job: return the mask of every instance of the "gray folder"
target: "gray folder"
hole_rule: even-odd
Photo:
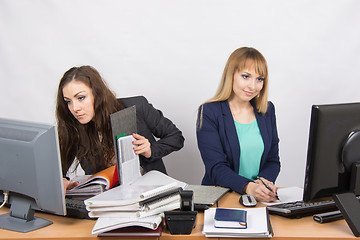
[[[195,185],[190,185],[185,189],[188,190],[193,190],[194,194],[194,204],[197,204],[206,205],[210,206],[216,203],[224,194],[230,190],[229,188],[219,187],[215,186]]]
[[[114,146],[116,161],[118,163],[118,158],[119,160],[118,154],[117,141],[116,137],[119,135],[130,135],[137,132],[136,111],[136,105],[129,107],[121,110],[110,115],[110,117]],[[119,174],[121,173],[120,169],[120,164],[118,164],[117,165]],[[121,179],[119,175],[119,180]]]

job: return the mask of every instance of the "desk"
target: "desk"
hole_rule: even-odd
[[[274,215],[270,215],[270,219],[274,233],[273,240],[281,239],[282,240],[286,239],[299,240],[313,240],[330,239],[334,240],[353,239],[357,239],[352,233],[345,220],[341,220],[328,223],[322,224],[317,223],[312,220],[312,216],[306,217],[299,219],[290,219],[279,216]],[[240,195],[233,192],[226,195],[220,199],[218,203],[219,207],[241,207],[238,201]],[[257,204],[260,206],[265,206],[262,204]]]
[[[319,224],[313,221],[311,216],[300,219],[289,219],[279,216],[269,215],[274,232],[273,240],[283,240],[287,239],[300,240],[315,240],[330,239],[334,240],[347,239],[356,239],[347,225],[345,220],[341,220],[324,224]],[[116,238],[105,237],[101,238],[91,235],[91,231],[95,223],[95,220],[76,219],[41,213],[37,213],[34,215],[53,221],[53,225],[28,233],[18,233],[0,229],[0,240],[9,239],[55,239],[59,240],[72,239],[82,240],[89,239],[104,239],[111,240]],[[202,234],[203,222],[203,213],[198,213],[196,222],[196,226],[193,230],[191,235],[171,235],[165,228],[159,240],[173,240],[180,239],[201,240],[199,239],[217,240],[217,238],[207,238]],[[231,192],[222,197],[218,203],[218,207],[241,207],[238,201],[240,195],[234,192]],[[8,213],[9,208],[0,209],[0,214]],[[154,240],[158,238],[130,238],[133,239],[149,239]],[[259,206],[263,206],[261,203]],[[229,240],[229,238],[224,239]]]

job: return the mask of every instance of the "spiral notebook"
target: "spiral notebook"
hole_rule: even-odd
[[[118,206],[134,204],[139,203],[139,202],[150,198],[158,195],[169,190],[179,188],[176,182],[162,186],[158,185],[138,185],[134,186],[126,185],[121,185],[86,200],[84,202],[86,206],[95,207],[101,207]]]
[[[178,189],[180,186],[182,189],[186,188],[187,184],[177,180],[161,172],[154,170],[152,170],[140,177],[137,181],[130,185],[121,185],[86,200],[84,202],[87,207],[100,207],[119,206],[135,204],[140,204],[140,202],[150,198],[156,196],[173,189]]]
[[[137,226],[143,227],[154,230],[158,228],[161,225],[162,221],[162,214],[157,214],[159,215],[154,215],[152,216],[139,219],[140,218],[99,218],[95,224],[93,230],[92,228],[92,233],[93,235],[100,234],[117,229],[126,227]]]

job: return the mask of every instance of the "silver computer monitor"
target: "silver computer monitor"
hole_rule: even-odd
[[[0,228],[21,232],[28,232],[51,224],[53,222],[40,218],[34,216],[34,209],[59,215],[65,215],[66,213],[61,164],[58,141],[57,131],[55,126],[24,121],[5,119],[0,119],[0,201],[3,202],[5,197],[4,192],[9,192],[8,202],[10,205],[10,212],[0,216]]]

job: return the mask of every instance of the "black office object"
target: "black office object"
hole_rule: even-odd
[[[174,211],[164,211],[166,226],[170,233],[178,235],[179,234],[187,234],[185,235],[191,234],[193,228],[194,228],[197,215],[197,211],[194,211],[193,191],[189,190],[184,190],[180,192],[181,200],[181,209]]]
[[[140,201],[139,204],[141,206],[142,206],[158,201],[162,199],[167,198],[180,193],[183,191],[182,188],[183,187],[177,187],[179,188],[171,189],[169,190],[152,197],[145,200]]]
[[[343,219],[344,218],[340,210],[335,210],[337,211],[334,211],[322,213],[317,214],[313,215],[313,220],[318,223],[326,223]]]
[[[334,200],[337,206],[340,210],[352,232],[353,232],[354,236],[359,237],[360,235],[360,204],[353,193],[341,193],[343,194],[338,194],[334,195]]]
[[[202,211],[202,212],[208,209],[209,209],[209,205],[205,204],[196,204],[195,202],[194,206],[194,210],[199,212]]]
[[[293,202],[282,203],[266,206],[270,214],[277,215],[289,218],[299,218],[316,214],[325,213],[339,210],[335,203],[333,199],[329,199],[331,200],[327,200],[312,202],[297,201]],[[360,201],[360,196],[358,196],[356,200]]]
[[[67,212],[66,217],[71,217],[80,219],[84,219],[97,220],[97,218],[90,218],[88,214],[88,209],[87,211],[86,207],[84,203],[84,200],[78,199],[65,198],[66,206],[66,210]]]
[[[360,160],[360,152],[358,151],[360,143],[360,103],[348,103],[344,104],[312,105],[311,116],[309,135],[306,171],[304,185],[304,193],[303,198],[304,202],[316,201],[320,198],[327,197],[331,197],[335,194],[350,192],[355,192],[355,195],[359,195],[358,187],[359,181],[355,181],[356,177],[352,174],[353,163]],[[356,168],[353,172],[356,173]]]
[[[270,214],[277,215],[289,218],[299,218],[325,212],[333,211],[338,209],[335,204],[336,203],[332,200],[328,200],[324,201],[320,201],[316,202],[308,203],[302,201],[298,201],[285,203],[281,203],[267,206],[267,208]]]
[[[332,210],[327,208],[336,205],[333,201],[325,204],[326,208],[323,203],[316,203],[326,197],[331,197],[335,194],[351,192],[356,195],[360,194],[360,131],[360,103],[347,103],[343,104],[313,105],[311,111],[311,117],[309,135],[306,170],[304,185],[303,203],[298,203],[303,210],[304,208],[308,215]],[[279,210],[271,209],[275,206],[269,207],[270,213],[279,214]],[[297,213],[297,217],[303,215],[298,213],[301,210],[291,210],[290,214]],[[288,216],[289,212],[284,210],[280,213]]]
[[[180,207],[182,211],[194,211],[193,191],[189,190],[184,190],[180,192],[181,199],[181,203]]]

